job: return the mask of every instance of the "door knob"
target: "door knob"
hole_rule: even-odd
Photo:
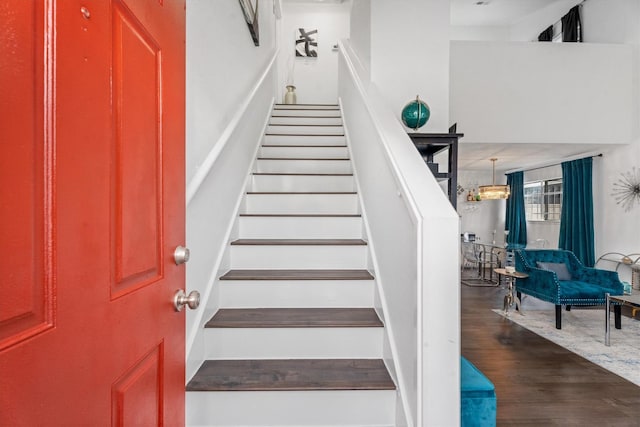
[[[188,262],[190,258],[190,252],[188,248],[181,246],[177,246],[174,252],[174,260],[177,266]]]
[[[200,295],[198,291],[191,291],[187,297],[186,293],[181,289],[176,292],[174,299],[174,307],[177,312],[181,312],[186,304],[190,309],[198,309],[200,302]]]

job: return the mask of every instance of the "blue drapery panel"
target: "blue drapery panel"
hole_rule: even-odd
[[[590,157],[562,163],[563,189],[563,197],[558,248],[572,251],[584,265],[591,267],[595,264],[594,235],[593,206],[592,177],[592,167],[593,159]]]
[[[527,240],[526,219],[525,215],[524,192],[524,173],[521,171],[507,174],[507,183],[510,187],[511,195],[506,201],[506,209],[505,230],[509,230],[509,234],[507,240],[508,245],[514,247],[522,247],[526,246]]]

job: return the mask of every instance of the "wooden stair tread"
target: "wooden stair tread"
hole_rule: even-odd
[[[273,144],[263,144],[262,147],[273,148],[330,148],[345,148],[348,146],[344,144],[334,144],[322,145],[324,144],[316,145],[303,144],[293,145],[289,144],[285,145]]]
[[[267,192],[247,191],[246,194],[257,195],[354,195],[358,193],[354,191],[348,192],[323,192],[319,191],[309,192],[303,192],[301,191],[297,192],[275,191]]]
[[[258,213],[250,214],[246,213],[242,213],[238,215],[241,217],[304,217],[311,218],[315,217],[332,218],[344,218],[361,217],[361,214],[299,214],[291,213],[287,214],[283,213],[275,214],[265,214]]]
[[[317,116],[305,115],[295,115],[277,114],[279,115],[272,114],[271,117],[276,118],[294,118],[315,119],[340,119],[341,117],[340,115],[332,116],[325,116],[321,115]],[[280,109],[280,111],[281,111],[285,109]],[[287,109],[290,111],[293,109]],[[333,110],[328,110],[331,111],[335,111]]]
[[[365,270],[296,270],[254,269],[242,270],[238,269],[229,271],[219,278],[222,280],[373,280],[374,278],[369,271]]]
[[[304,158],[284,157],[258,157],[257,160],[282,161],[282,160],[301,161],[350,161],[350,158]]]
[[[206,360],[186,386],[187,391],[285,391],[308,390],[395,390],[395,386],[382,360],[376,359],[296,359],[280,360],[268,359],[264,360]]]
[[[264,176],[353,176],[353,173],[269,173],[255,172],[251,175]]]
[[[340,106],[337,104],[275,104],[273,109],[274,111],[283,110],[312,110],[333,111],[340,111]],[[323,108],[312,108],[314,107],[325,107]],[[303,108],[295,108],[297,107],[305,107]],[[325,108],[327,107],[334,107],[332,108]]]
[[[269,124],[269,126],[283,126],[304,127],[341,127],[344,125],[338,124],[308,124],[304,123],[296,124],[276,123],[278,124]]]
[[[346,135],[342,134],[315,134],[307,133],[303,134],[285,133],[267,133],[264,135],[269,136],[298,136],[296,137],[306,136],[317,137],[315,136],[324,137],[342,137]]]
[[[299,106],[306,107],[310,105],[313,105],[319,107],[336,107],[336,108],[340,106],[339,104],[334,104],[328,103],[330,104],[319,102],[315,102],[309,103],[299,102],[295,104],[286,104],[282,102],[277,102],[273,105],[276,107],[292,107]]]
[[[365,327],[384,327],[382,322],[373,308],[331,308],[253,308],[219,309],[211,319],[205,324],[205,328],[304,328]]]
[[[361,239],[238,239],[231,242],[231,245],[260,246],[267,246],[271,245],[276,246],[362,246],[367,245],[367,242]]]

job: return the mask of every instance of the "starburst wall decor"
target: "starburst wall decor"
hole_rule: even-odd
[[[636,203],[640,205],[640,171],[633,167],[631,171],[625,173],[621,173],[621,178],[613,184],[613,190],[612,194],[615,199],[617,204],[622,206],[626,212],[630,211]]]

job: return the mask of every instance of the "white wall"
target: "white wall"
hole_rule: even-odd
[[[504,244],[504,238],[505,208],[506,204],[504,200],[486,200],[478,202],[467,202],[466,198],[469,190],[473,190],[477,194],[479,185],[486,185],[492,183],[492,172],[478,171],[460,170],[458,174],[458,183],[465,189],[464,193],[458,196],[457,201],[457,211],[460,216],[460,229],[461,233],[467,232],[474,233],[481,243],[492,243],[493,239],[493,231],[496,230],[495,237],[496,244]],[[496,171],[496,184],[506,184],[506,178],[503,173]]]
[[[191,251],[191,258],[187,266],[187,292],[198,290],[203,298],[199,310],[187,310],[187,381],[202,362],[204,355],[201,324],[216,308],[216,281],[226,266],[223,255],[232,227],[236,212],[258,144],[263,134],[275,93],[275,18],[272,12],[272,1],[260,1],[260,47],[255,47],[243,18],[238,2],[230,1],[187,0],[187,171],[186,242]]]
[[[446,132],[451,124],[449,120],[449,24],[450,8],[448,0],[380,0],[371,2],[371,45],[371,78],[377,85],[388,102],[389,106],[399,119],[403,106],[418,95],[431,107],[431,117],[429,121],[420,131],[425,132]],[[365,56],[356,50],[358,57]]]
[[[596,257],[608,252],[640,253],[640,229],[637,225],[640,221],[640,205],[636,204],[632,210],[627,212],[617,203],[612,195],[614,183],[621,179],[621,173],[629,172],[640,167],[640,133],[638,129],[640,118],[638,107],[640,100],[640,65],[639,61],[640,39],[640,3],[636,0],[622,0],[615,2],[600,0],[590,0],[583,5],[583,17],[585,28],[585,40],[592,40],[609,42],[628,43],[635,51],[633,67],[634,86],[632,92],[634,99],[634,123],[632,143],[626,147],[617,148],[605,153],[603,158],[594,162],[594,218],[596,225]],[[631,281],[628,269],[620,268],[621,279]]]
[[[510,31],[508,26],[451,26],[450,40],[464,40],[487,41],[505,41],[510,39]]]
[[[275,33],[275,18],[273,12],[273,0],[259,1],[260,30],[260,47],[254,46],[238,1],[187,0],[187,85],[186,143],[187,147],[186,173],[187,181],[191,180],[237,110],[243,102],[270,59],[276,46]]]
[[[634,118],[633,81],[633,49],[626,45],[508,42],[479,42],[451,41],[451,118],[465,134],[464,143],[570,143],[585,144],[630,143]]]
[[[338,94],[337,77],[338,51],[331,48],[340,40],[349,37],[349,14],[351,6],[349,2],[341,3],[284,3],[282,25],[278,36],[280,48],[279,59],[279,82],[280,92],[278,102],[282,102],[286,84],[296,85],[297,103],[337,103]],[[295,58],[295,40],[298,28],[317,29],[318,58]]]
[[[612,195],[613,189],[613,184],[621,178],[621,173],[631,172],[633,168],[640,169],[640,142],[605,154],[597,171],[594,167],[594,220],[596,224],[596,258],[607,252],[634,253],[640,253],[640,204],[636,203],[632,210],[626,211],[618,204]],[[630,280],[629,277],[620,276],[624,280]]]
[[[590,0],[582,5],[582,20],[584,28],[583,33],[585,42],[612,43],[637,43],[640,18],[640,3],[636,0],[620,0],[613,2],[605,0]]]
[[[352,7],[350,17],[350,43],[360,63],[365,74],[362,78],[368,81],[370,78],[371,54],[371,0],[352,0]]]

